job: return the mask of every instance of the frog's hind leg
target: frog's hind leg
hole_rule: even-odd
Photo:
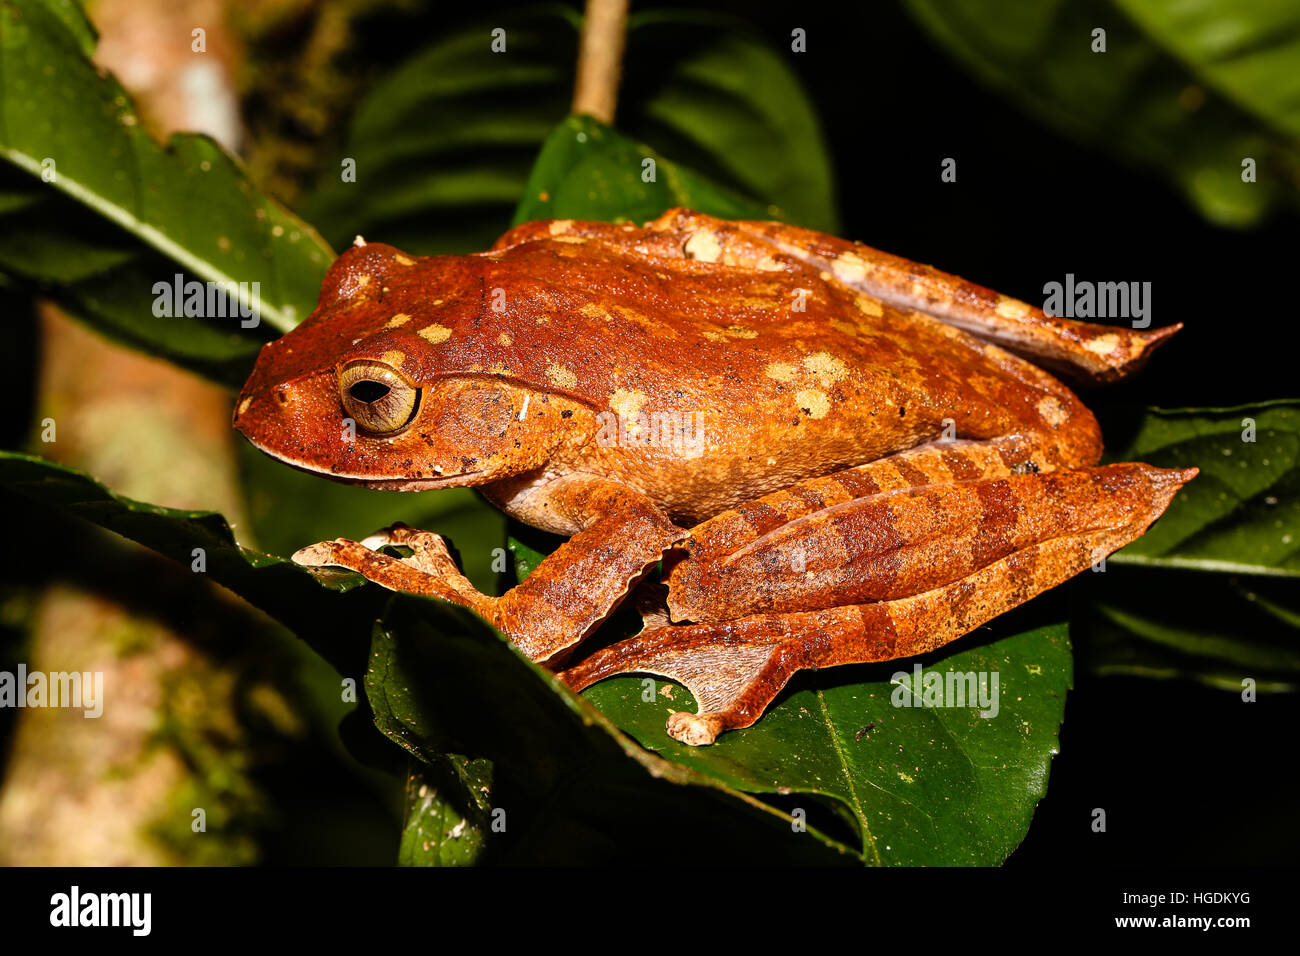
[[[1181,324],[1147,330],[1095,324],[1046,315],[1044,310],[928,266],[854,242],[806,229],[775,222],[724,220],[682,209],[673,209],[648,224],[645,232],[662,236],[660,253],[678,248],[685,257],[771,271],[806,272],[828,278],[900,309],[913,309],[1019,354],[1092,383],[1120,379],[1141,367],[1158,345],[1181,328]]]
[[[1169,471],[1137,463],[968,482],[877,495],[798,520],[740,549],[737,560],[712,560],[703,571],[692,571],[685,590],[706,622],[656,628],[597,652],[561,674],[575,690],[619,673],[649,672],[681,681],[697,697],[699,714],[675,713],[668,723],[669,734],[689,744],[710,744],[722,730],[746,727],[755,722],[793,674],[802,669],[889,660],[932,651],[1079,572],[1143,533],[1195,470]],[[677,578],[687,561],[669,575],[670,588],[679,589]]]

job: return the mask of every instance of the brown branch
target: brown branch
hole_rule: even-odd
[[[624,47],[628,0],[587,0],[583,30],[581,37],[574,97],[572,107],[572,112],[590,115],[607,124],[612,124],[615,112],[622,57]]]

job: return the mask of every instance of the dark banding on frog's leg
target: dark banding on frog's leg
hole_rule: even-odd
[[[799,610],[798,587],[776,588],[744,589],[745,568],[731,571],[742,585],[728,594],[726,569],[706,584],[708,593],[728,610],[752,612],[734,619],[656,628],[599,651],[561,673],[564,680],[576,690],[620,673],[648,672],[679,680],[697,697],[698,714],[675,713],[667,725],[671,736],[690,744],[710,744],[721,731],[751,726],[798,670],[903,658],[934,650],[1076,574],[1143,533],[1195,470],[1164,470],[1138,464],[1122,464],[935,488],[904,501],[904,496],[865,518],[879,526],[871,533],[843,534],[831,527],[846,566],[863,576],[859,585],[839,581],[841,594],[918,589],[917,593],[838,606]],[[947,568],[931,568],[935,553],[924,547],[896,557],[894,544],[900,526],[934,512],[930,493],[946,494],[975,500],[987,533],[964,543],[971,551]],[[813,539],[828,529],[815,521],[801,523],[806,535],[792,534],[779,547],[823,547]],[[896,562],[876,582],[869,579],[877,561],[888,558]],[[812,604],[824,598],[814,574],[807,596]],[[953,580],[940,580],[942,574],[959,573],[964,560],[974,569]],[[798,585],[802,572],[786,575],[788,583]],[[766,603],[780,609],[751,613]]]

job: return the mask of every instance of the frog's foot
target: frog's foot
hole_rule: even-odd
[[[625,673],[651,673],[674,680],[686,687],[698,702],[698,714],[678,710],[667,719],[668,735],[691,746],[711,745],[722,731],[751,726],[797,670],[815,665],[811,652],[819,634],[843,632],[853,621],[852,609],[844,608],[818,612],[758,616],[731,622],[660,627],[596,652],[559,675],[573,690],[580,690],[604,678]]]
[[[471,608],[491,620],[495,599],[478,591],[458,569],[441,536],[398,523],[367,537],[361,542],[340,538],[311,545],[294,553],[292,560],[299,565],[309,567],[341,567],[358,572],[371,581],[389,589],[441,598]],[[410,557],[394,557],[383,553],[381,549],[388,546],[401,546],[411,549]]]

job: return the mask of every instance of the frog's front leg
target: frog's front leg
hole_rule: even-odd
[[[295,562],[309,566],[341,566],[355,571],[389,589],[438,597],[473,609],[508,636],[533,660],[544,664],[583,639],[613,611],[640,577],[685,533],[637,490],[607,479],[574,474],[532,489],[536,506],[550,512],[548,524],[572,530],[572,537],[544,559],[526,580],[499,597],[482,594],[459,572],[440,536],[399,525],[359,542],[343,539],[319,543],[294,554]],[[372,549],[387,545],[401,545],[413,549],[410,558],[394,558]]]
[[[755,536],[737,535],[734,522],[712,519],[686,539],[690,556],[669,572],[670,608],[699,623],[655,628],[592,655],[561,674],[575,690],[618,673],[650,672],[681,681],[697,697],[699,714],[675,713],[668,723],[669,734],[689,744],[710,744],[722,730],[752,725],[797,670],[908,657],[935,649],[1081,571],[1141,534],[1162,512],[1177,489],[1196,473],[1134,464],[1119,464],[917,486],[872,494],[807,514]]]

